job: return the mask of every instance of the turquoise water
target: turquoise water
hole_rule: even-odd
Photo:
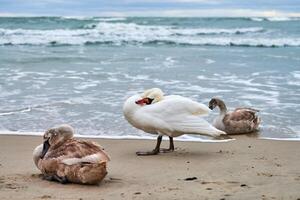
[[[83,135],[118,136],[145,136],[146,134],[131,127],[123,118],[122,106],[127,97],[148,88],[159,87],[167,94],[179,94],[207,104],[211,97],[218,96],[225,100],[229,108],[240,106],[250,106],[259,109],[262,120],[262,126],[259,135],[267,137],[300,137],[300,18],[101,18],[97,17],[85,18],[42,17],[28,18],[9,18],[1,17],[0,25],[0,131],[42,131],[56,124],[69,123],[76,127],[78,133]],[[211,121],[218,113],[214,110],[206,120]]]

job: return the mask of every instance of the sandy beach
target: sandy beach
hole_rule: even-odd
[[[256,138],[244,136],[237,136],[235,141],[223,143],[175,142],[176,151],[172,153],[160,154],[156,156],[138,157],[134,154],[138,150],[148,150],[153,148],[155,141],[149,140],[126,140],[92,139],[104,147],[111,157],[108,169],[109,174],[101,184],[96,186],[88,186],[72,184],[63,185],[55,182],[50,182],[42,179],[32,160],[32,149],[41,142],[42,138],[37,136],[16,136],[0,135],[0,199],[105,199],[296,199],[300,199],[300,162],[299,141],[282,141],[260,140]],[[163,146],[169,144],[164,140]]]

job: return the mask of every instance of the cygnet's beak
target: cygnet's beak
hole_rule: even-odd
[[[42,159],[43,159],[47,152],[50,147],[49,140],[51,138],[47,138],[44,142],[43,144],[43,148],[42,153],[40,157]]]
[[[209,105],[209,107],[212,111],[214,109],[213,105]]]

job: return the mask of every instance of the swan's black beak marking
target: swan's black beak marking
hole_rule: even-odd
[[[40,157],[42,159],[43,159],[47,152],[50,147],[49,140],[51,138],[49,138],[45,141],[44,141],[42,153]]]

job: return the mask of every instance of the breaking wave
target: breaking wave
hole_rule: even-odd
[[[233,46],[256,47],[273,47],[300,46],[300,38],[287,37],[283,38],[269,37],[266,33],[269,31],[261,27],[235,28],[188,28],[171,26],[157,25],[140,25],[133,23],[123,23],[115,21],[125,20],[127,18],[99,18],[97,23],[90,23],[85,25],[80,29],[48,29],[44,30],[28,29],[10,29],[0,28],[0,45],[49,45],[53,46],[68,45],[125,45],[129,44],[134,45],[185,45],[208,46]]]
[[[300,18],[298,17],[253,17],[251,18],[250,19],[250,20],[255,21],[275,21],[273,22],[282,21],[296,21],[300,20]]]

